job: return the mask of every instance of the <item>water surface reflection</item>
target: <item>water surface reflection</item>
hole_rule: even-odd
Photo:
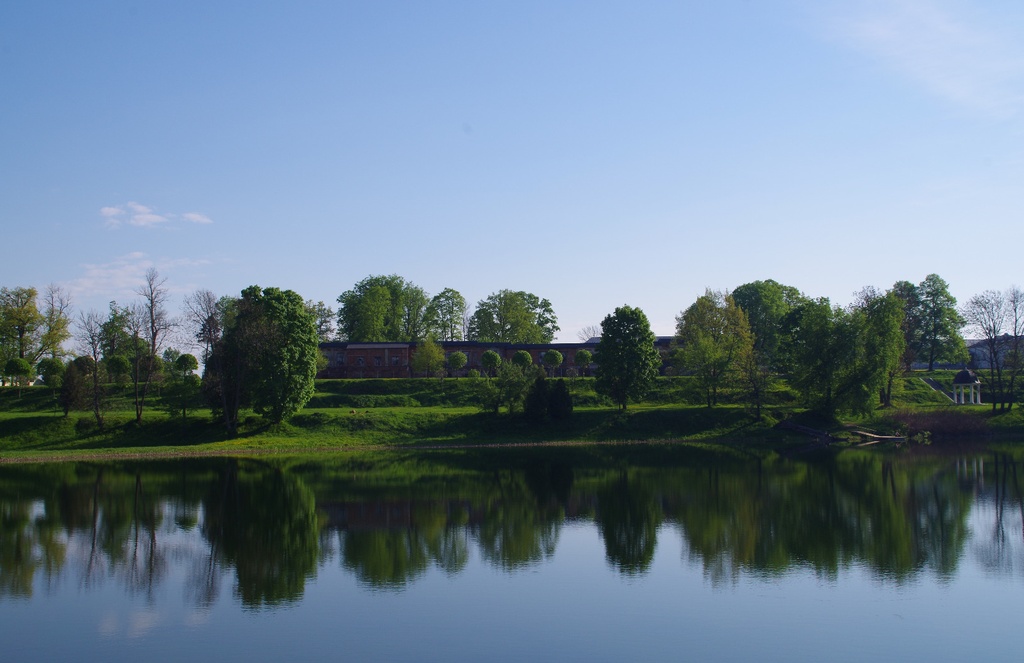
[[[864,566],[878,579],[900,583],[928,573],[941,580],[955,575],[965,554],[995,574],[1021,571],[1023,505],[1020,460],[998,453],[952,456],[846,452],[808,461],[768,459],[663,448],[634,465],[614,456],[562,450],[480,456],[452,453],[398,456],[379,463],[365,457],[348,456],[319,461],[297,458],[204,460],[7,466],[0,469],[0,595],[16,599],[65,581],[84,588],[113,582],[131,594],[152,598],[170,575],[183,575],[186,600],[200,606],[216,602],[225,573],[233,577],[233,592],[242,605],[255,609],[298,602],[324,564],[339,564],[365,586],[399,591],[434,567],[449,575],[462,573],[472,555],[506,574],[534,567],[555,555],[563,526],[590,524],[600,536],[608,566],[627,577],[647,573],[661,537],[681,537],[685,564],[698,565],[713,583],[730,583],[746,573],[770,578],[800,567],[830,580],[850,565]],[[973,508],[976,520],[973,540],[969,520]]]

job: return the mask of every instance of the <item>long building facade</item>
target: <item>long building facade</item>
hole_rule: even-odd
[[[327,366],[318,374],[318,378],[398,378],[421,377],[412,372],[410,361],[416,350],[417,342],[354,343],[338,341],[320,344],[320,349],[327,360]],[[457,371],[448,371],[454,377],[466,376],[471,369],[483,373],[482,357],[485,352],[494,350],[501,358],[503,363],[511,360],[518,351],[525,350],[532,356],[534,364],[542,365],[544,354],[555,349],[563,355],[563,362],[554,372],[555,377],[567,375],[590,375],[597,365],[579,366],[576,362],[576,353],[584,349],[595,353],[599,338],[593,338],[585,342],[577,343],[524,344],[466,341],[445,341],[437,343],[443,348],[446,359],[453,353],[460,352],[466,355],[467,361],[465,367]],[[657,337],[656,346],[664,359],[669,352],[672,337]]]

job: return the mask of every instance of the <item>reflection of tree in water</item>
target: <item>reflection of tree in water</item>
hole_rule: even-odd
[[[974,553],[984,568],[991,572],[1010,575],[1013,571],[1024,569],[1024,546],[1020,543],[1024,535],[1024,481],[1018,466],[1019,462],[1007,453],[994,453],[989,459],[976,458],[969,462],[966,459],[957,465],[958,477],[965,483],[973,478],[977,479],[981,502],[978,527],[972,546]]]
[[[5,501],[0,504],[0,596],[27,597],[32,596],[34,575],[42,568],[46,578],[54,577],[63,565],[66,551],[66,546],[58,526],[50,521],[33,518],[33,504],[28,501]]]
[[[314,495],[297,477],[275,469],[240,470],[238,463],[233,461],[225,467],[211,489],[205,502],[205,518],[201,529],[215,555],[235,566],[237,582],[236,590],[245,606],[256,607],[297,600],[303,595],[306,578],[315,575],[319,541]]]
[[[31,470],[0,469],[0,507],[0,595],[29,596],[37,577],[58,578],[64,566],[76,571],[82,587],[112,581],[152,599],[173,558],[187,564],[185,594],[190,603],[206,607],[215,601],[227,572],[236,576],[236,593],[248,607],[298,600],[318,565],[337,559],[365,585],[395,589],[421,577],[432,567],[453,575],[466,567],[474,544],[485,562],[509,571],[540,563],[554,554],[566,512],[578,519],[592,513],[610,564],[621,573],[638,574],[650,569],[662,521],[677,523],[688,555],[714,582],[729,581],[744,573],[776,575],[798,566],[830,579],[853,564],[869,568],[876,576],[901,582],[929,569],[943,579],[956,572],[969,536],[967,517],[977,497],[979,508],[972,524],[993,522],[973,535],[972,551],[989,570],[1006,573],[1023,564],[1024,480],[1014,460],[996,456],[968,467],[949,458],[847,451],[811,462],[780,459],[722,461],[712,455],[665,467],[618,470],[587,466],[579,470],[545,460],[517,464],[526,470],[481,471],[473,469],[436,477],[426,473],[412,486],[400,472],[380,471],[369,484],[345,471],[332,474],[313,469],[309,485],[332,486],[318,489],[326,529],[321,533],[314,495],[294,468],[288,472],[247,461],[225,460],[171,466],[79,463],[39,472],[38,488],[10,488],[13,478],[29,487]]]
[[[464,511],[460,509],[453,513],[451,505],[446,502],[434,500],[426,502],[419,502],[412,508],[412,519],[421,535],[425,544],[425,553],[434,562],[437,567],[449,574],[453,574],[463,569],[468,562],[468,537],[464,527],[457,526],[464,523]]]
[[[662,509],[650,487],[643,477],[631,476],[626,471],[597,490],[597,525],[605,544],[607,560],[622,573],[631,575],[645,572],[649,567],[654,555],[657,541],[657,530],[663,519]]]
[[[377,588],[397,589],[425,573],[432,564],[447,573],[456,573],[464,568],[469,559],[467,535],[464,526],[464,512],[443,500],[405,501],[365,503],[361,510],[371,513],[384,513],[392,510],[398,514],[394,521],[370,526],[351,527],[340,535],[343,566],[355,573],[360,582]]]
[[[468,534],[464,526],[448,525],[430,542],[429,549],[439,568],[449,575],[456,574],[465,568],[469,559],[469,543]]]
[[[343,565],[355,573],[361,582],[383,588],[394,588],[402,586],[425,572],[429,564],[426,541],[415,528],[407,528],[397,530],[379,529],[345,532],[342,541]]]
[[[486,503],[481,521],[474,526],[473,533],[480,547],[483,558],[503,569],[515,569],[549,558],[554,554],[564,514],[563,507],[552,501],[540,502],[529,488],[524,473],[502,472],[495,473],[494,481],[499,495]]]
[[[82,577],[86,586],[99,582],[112,575],[120,579],[129,591],[143,593],[151,600],[166,571],[167,565],[166,555],[158,540],[158,532],[163,522],[162,500],[157,491],[149,489],[144,475],[140,470],[129,474],[108,471],[103,465],[91,472],[83,471],[78,481],[62,483],[55,503],[48,504],[47,513],[60,521],[69,533],[80,532],[88,536],[88,551],[83,561]]]
[[[960,489],[952,473],[943,471],[948,462],[913,462],[900,464],[881,454],[844,453],[817,464],[782,462],[768,468],[759,466],[748,471],[720,473],[713,468],[697,471],[678,483],[687,494],[671,499],[670,515],[681,523],[691,558],[701,561],[712,580],[735,579],[741,569],[774,574],[795,566],[808,566],[828,578],[855,561],[861,561],[882,577],[901,581],[929,567],[942,578],[956,570],[967,534],[966,517],[970,509],[970,496]]]

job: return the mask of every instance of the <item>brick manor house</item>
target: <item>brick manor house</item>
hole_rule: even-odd
[[[410,366],[410,359],[415,354],[417,342],[354,343],[337,341],[319,344],[320,350],[327,359],[327,367],[318,373],[317,378],[404,378],[415,377]],[[439,341],[447,359],[452,353],[461,352],[468,358],[465,367],[457,371],[448,371],[454,377],[466,376],[470,370],[484,371],[481,361],[482,355],[491,349],[501,357],[503,363],[510,361],[520,349],[529,352],[535,364],[541,365],[545,352],[556,350],[563,355],[563,363],[555,370],[555,376],[566,375],[569,369],[574,369],[578,375],[591,374],[595,364],[585,367],[576,366],[575,359],[577,351],[585,349],[595,353],[599,338],[594,337],[585,342],[536,344],[495,343],[471,341]],[[672,336],[657,337],[655,345],[664,358],[669,350]]]

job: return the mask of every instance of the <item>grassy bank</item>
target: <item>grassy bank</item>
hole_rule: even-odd
[[[732,402],[710,409],[701,405],[701,395],[690,378],[677,377],[660,379],[647,401],[621,413],[593,391],[593,380],[576,380],[571,384],[576,410],[567,421],[534,423],[521,416],[480,411],[477,398],[478,380],[329,380],[319,382],[317,392],[306,408],[283,424],[271,426],[255,415],[246,416],[236,437],[229,437],[208,410],[199,410],[184,419],[169,413],[158,393],[151,398],[142,425],[136,424],[130,394],[116,388],[108,399],[104,427],[101,431],[90,413],[73,411],[67,418],[56,409],[53,394],[43,386],[21,390],[0,389],[0,459],[106,454],[210,454],[240,452],[310,452],[327,449],[417,448],[558,443],[598,443],[671,440],[739,441],[748,446],[780,448],[807,443],[801,434],[774,429],[776,422],[786,419],[857,441],[850,429],[867,429],[883,434],[910,434],[929,442],[934,431],[976,436],[999,432],[1009,435],[1024,433],[1024,420],[1017,409],[1012,415],[992,416],[987,406],[952,408],[945,398],[914,377],[900,381],[898,408],[842,422],[816,420],[798,406],[796,396],[783,386],[772,393],[764,420],[756,422],[744,405]]]

